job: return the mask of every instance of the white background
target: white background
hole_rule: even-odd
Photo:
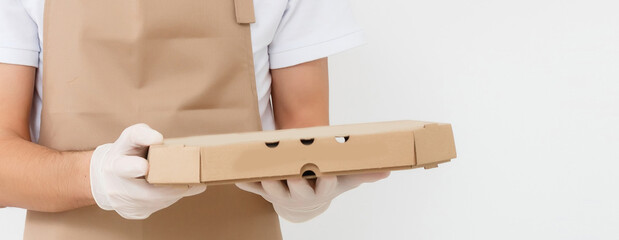
[[[494,1],[487,0],[387,1],[355,0],[353,4],[358,18],[366,30],[370,44],[331,58],[332,124],[411,119],[453,123],[459,158],[436,169],[395,172],[390,178],[378,183],[364,185],[335,199],[329,211],[312,221],[301,224],[282,223],[285,239],[343,239],[619,239],[619,73],[619,5],[616,1],[550,0]],[[0,210],[0,239],[21,239],[24,215],[20,209]]]

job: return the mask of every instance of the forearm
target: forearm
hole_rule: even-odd
[[[329,125],[329,118],[328,109],[325,111],[319,111],[315,109],[299,109],[293,113],[289,113],[286,117],[281,117],[277,118],[276,123],[277,129],[302,128],[306,127],[321,126],[325,126]]]
[[[94,204],[90,191],[89,172],[89,163],[92,152],[61,152],[38,145],[22,138],[18,135],[6,130],[0,130],[0,206],[18,207],[36,211],[55,212],[73,209]]]
[[[297,128],[329,125],[329,101],[328,62],[327,57],[287,68],[272,70],[273,81],[272,90],[273,107],[274,111],[276,125],[277,129]]]

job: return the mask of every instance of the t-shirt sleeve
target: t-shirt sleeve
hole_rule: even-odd
[[[38,67],[39,46],[37,26],[34,21],[26,11],[21,0],[0,0],[0,63],[24,65]]]
[[[348,0],[288,0],[288,4],[274,38],[269,47],[270,67],[274,69],[287,67],[329,56],[336,53],[352,48],[356,47],[365,43],[362,30],[356,23],[351,9]]]

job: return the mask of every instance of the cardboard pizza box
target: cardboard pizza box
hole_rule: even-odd
[[[336,175],[421,168],[433,168],[456,157],[455,144],[451,124],[446,124],[406,120],[401,121],[355,124],[254,132],[197,136],[181,138],[165,139],[163,144],[150,146],[148,154],[149,167],[148,182],[154,184],[190,184],[194,183],[223,184],[241,182],[292,178],[301,176],[308,178],[325,175]]]

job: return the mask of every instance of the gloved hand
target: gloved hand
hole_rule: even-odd
[[[364,183],[374,182],[389,176],[390,172],[383,172],[379,173],[374,173],[338,176],[327,176],[319,177],[316,181],[315,188],[308,180],[301,178],[289,179],[285,181],[273,180],[267,181],[236,184],[240,189],[260,195],[265,199],[273,204],[274,208],[278,215],[287,220],[293,222],[303,222],[311,219],[323,213],[329,206],[331,202],[335,197]]]
[[[144,157],[149,145],[162,143],[163,135],[144,124],[136,124],[124,130],[115,143],[102,145],[96,148],[91,159],[90,168],[90,177],[92,194],[98,206],[105,210],[114,210],[121,216],[127,219],[145,219],[155,212],[169,206],[184,197],[198,194],[206,190],[206,185],[184,186],[157,186],[147,183],[144,177],[148,171],[148,162]]]

